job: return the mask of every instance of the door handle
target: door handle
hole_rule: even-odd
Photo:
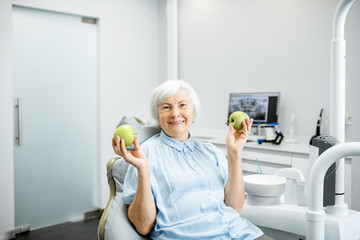
[[[18,146],[22,146],[22,103],[21,98],[17,98],[17,102],[16,109],[17,107],[18,124],[18,136],[16,138],[18,142]]]

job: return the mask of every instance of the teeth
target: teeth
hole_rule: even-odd
[[[183,122],[185,121],[178,121],[174,122],[169,122],[172,124],[178,124]]]

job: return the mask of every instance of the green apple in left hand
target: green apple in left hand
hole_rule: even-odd
[[[120,126],[114,131],[113,136],[114,141],[116,141],[117,136],[118,136],[125,141],[125,147],[128,147],[132,145],[134,141],[135,137],[135,134],[133,129],[131,125],[125,124],[124,124]]]
[[[229,118],[229,123],[233,125],[236,130],[243,130],[243,121],[247,118],[249,118],[249,116],[245,113],[241,111],[236,111],[232,113]]]

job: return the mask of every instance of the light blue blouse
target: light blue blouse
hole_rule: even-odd
[[[224,200],[224,190],[227,180],[227,161],[224,154],[212,144],[199,142],[190,137],[186,142],[179,142],[167,136],[162,132],[147,140],[141,146],[148,159],[150,166],[150,178],[152,191],[157,209],[156,225],[149,236],[153,239],[254,239],[263,235],[261,230],[242,217],[232,208],[225,205]],[[130,165],[124,183],[123,202],[131,205],[137,188],[137,169]]]

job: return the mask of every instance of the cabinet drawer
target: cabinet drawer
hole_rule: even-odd
[[[256,162],[254,161],[243,159],[242,163],[243,173],[244,175],[251,174],[255,174],[260,172],[258,166]],[[264,163],[262,164],[260,163],[261,170],[263,174],[269,174],[273,175],[274,174],[280,169],[287,167],[288,166],[274,164]]]
[[[283,152],[276,152],[267,150],[263,150],[259,151],[258,148],[256,151],[249,149],[245,148],[242,154],[242,158],[248,160],[252,161],[256,161],[257,158],[260,163],[262,162],[278,164],[289,166],[291,166],[292,162],[291,153]]]

